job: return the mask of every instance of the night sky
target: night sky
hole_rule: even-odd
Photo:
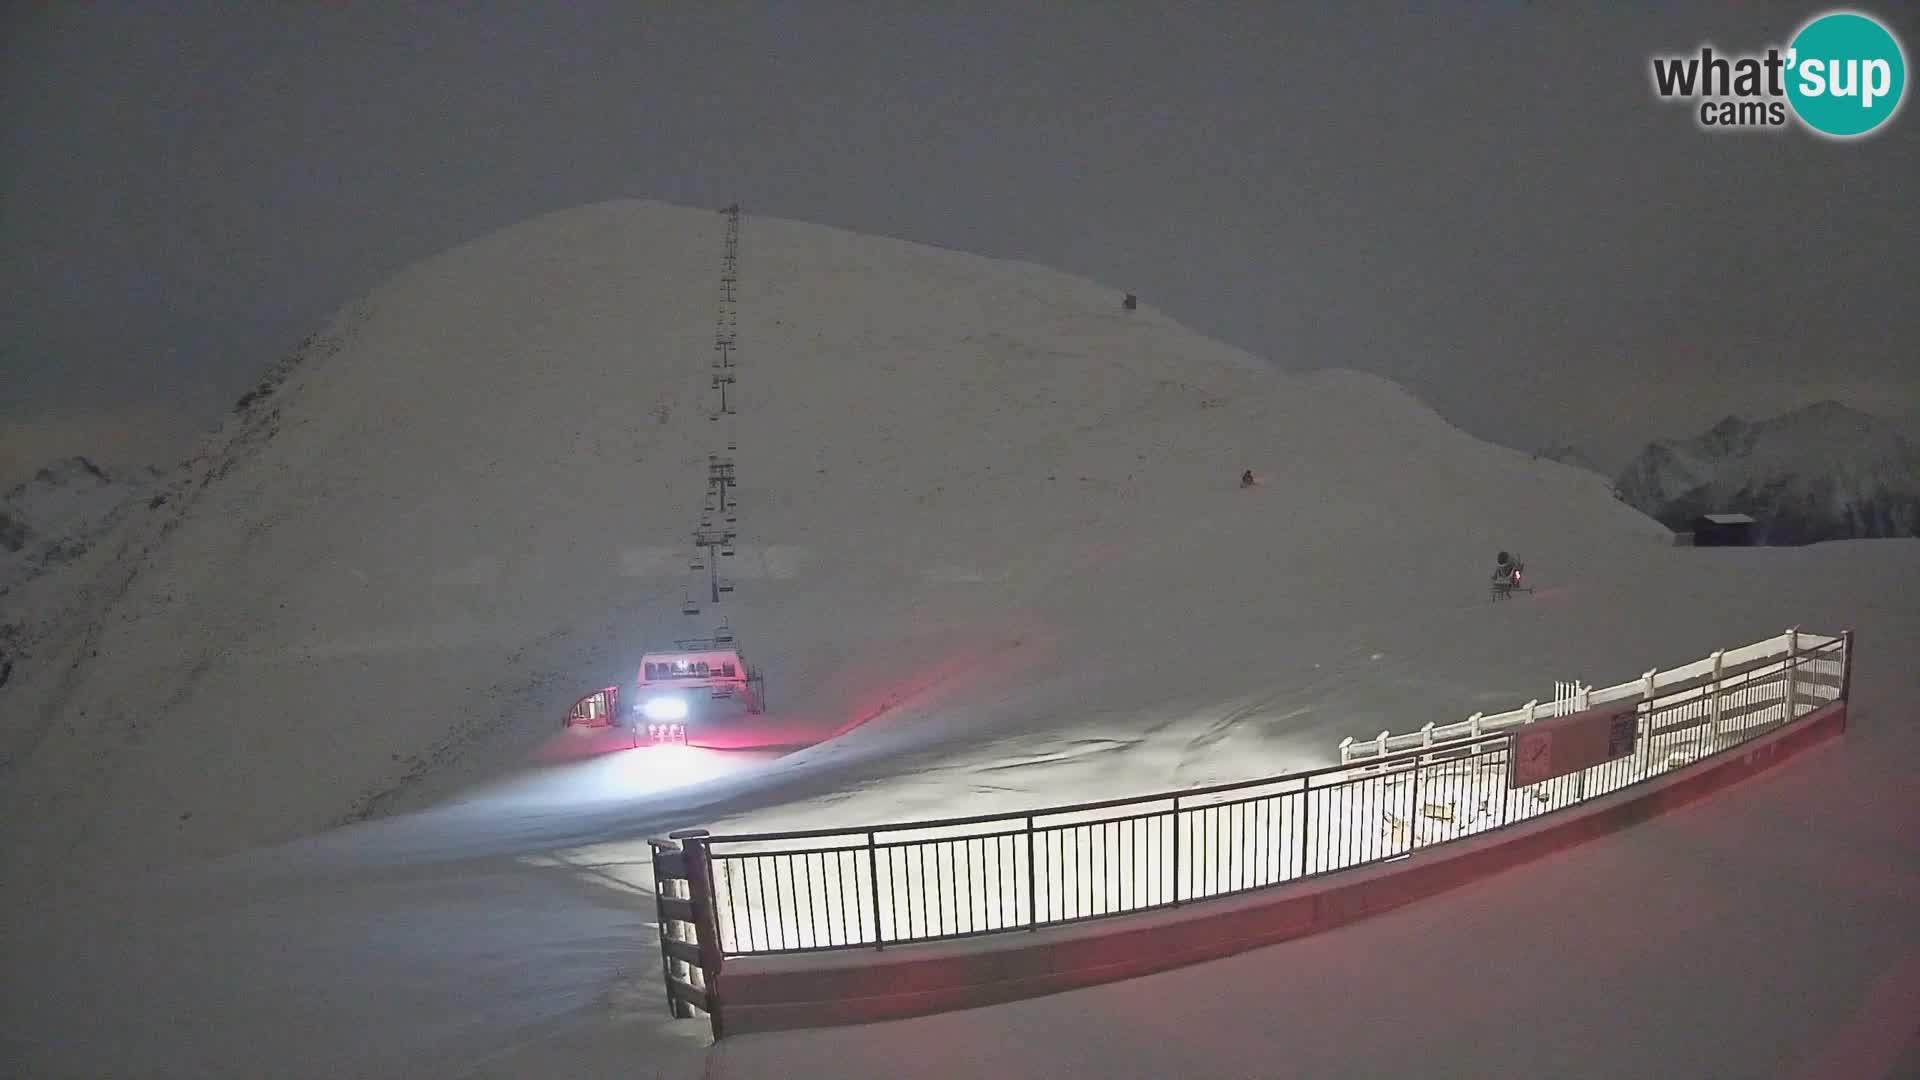
[[[967,14],[923,14],[946,5],[562,5],[6,5],[0,30],[0,462],[8,475],[58,453],[163,462],[338,306],[417,258],[546,211],[623,195],[775,215],[1046,264],[1130,290],[1191,326],[1291,369],[1352,366],[1395,378],[1476,435],[1526,448],[1572,441],[1610,467],[1650,437],[1692,434],[1729,412],[1760,416],[1826,397],[1920,424],[1920,116],[1912,105],[1867,141],[1827,142],[1798,129],[1703,133],[1687,105],[1655,101],[1648,72],[1651,55],[1780,46],[1821,6],[1732,3],[1638,6],[1612,4],[1356,5],[966,4]],[[1910,59],[1920,52],[1920,18],[1910,4],[1868,6],[1903,39]]]

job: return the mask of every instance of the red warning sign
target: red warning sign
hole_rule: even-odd
[[[1511,736],[1509,788],[1525,787],[1570,774],[1634,753],[1638,728],[1634,702],[1619,702],[1524,726]]]

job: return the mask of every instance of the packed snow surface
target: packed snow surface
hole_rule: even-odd
[[[1337,739],[1510,707],[1569,677],[1603,685],[1802,625],[1825,633],[1854,625],[1911,647],[1920,545],[1895,541],[1798,551],[1676,551],[1662,528],[1611,497],[1604,479],[1472,440],[1386,381],[1345,371],[1284,377],[1100,286],[1039,268],[750,216],[743,225],[733,416],[709,419],[723,219],[713,213],[624,201],[544,217],[419,263],[353,305],[253,390],[155,505],[127,517],[93,578],[62,594],[54,633],[2,693],[10,1051],[39,1075],[701,1074],[700,1028],[664,1019],[644,837],[686,825],[806,827],[1010,809],[1275,773],[1331,760]],[[641,650],[707,632],[722,614],[770,681],[769,730],[801,751],[618,750],[618,739],[563,736],[557,720],[579,693],[629,677]],[[735,593],[682,616],[709,458],[730,441],[739,479]],[[1522,551],[1538,593],[1512,605],[1485,602],[1492,553]]]

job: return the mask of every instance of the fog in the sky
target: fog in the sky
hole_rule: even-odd
[[[1511,446],[1580,443],[1610,465],[1652,436],[1691,434],[1728,412],[1760,416],[1827,396],[1910,421],[1920,418],[1919,114],[1910,102],[1890,128],[1861,143],[1826,142],[1797,129],[1729,135],[1698,131],[1687,106],[1653,100],[1649,55],[1782,44],[1820,6],[1742,4],[1453,4],[1007,4],[6,5],[0,45],[0,447],[17,465],[57,453],[166,460],[336,307],[410,261],[543,211],[634,195],[788,217],[1051,265],[1131,290],[1189,325],[1288,367],[1355,366],[1399,380],[1466,429]],[[1920,19],[1906,3],[1866,5],[1920,52]]]

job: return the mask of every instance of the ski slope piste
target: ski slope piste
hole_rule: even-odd
[[[1571,628],[1581,590],[1615,589],[1679,558],[1668,531],[1610,497],[1602,478],[1474,440],[1388,381],[1348,370],[1288,374],[1178,324],[1144,298],[1128,312],[1114,289],[1047,269],[788,221],[750,218],[741,227],[733,414],[713,419],[714,289],[728,222],[711,211],[623,201],[553,213],[422,260],[355,301],[243,398],[228,421],[99,552],[98,579],[53,597],[68,611],[6,688],[13,881],[105,884],[134,869],[292,840],[339,824],[427,808],[528,763],[583,693],[633,684],[643,653],[710,633],[723,613],[779,699],[751,732],[783,747],[817,745],[740,784],[733,813],[768,809],[777,792],[838,792],[845,814],[902,798],[941,815],[1081,795],[1082,778],[1007,768],[987,787],[962,778],[971,759],[1054,760],[1110,794],[1257,776],[1318,761],[1358,717],[1419,715],[1437,679],[1458,680],[1469,643],[1507,658],[1464,692],[1519,694],[1521,673],[1582,662],[1645,666],[1660,644],[1538,633],[1540,620]],[[738,541],[716,611],[685,615],[690,533],[711,491],[708,453],[736,441]],[[1483,563],[1500,546],[1526,552],[1532,595],[1511,616],[1487,616]],[[1703,653],[1741,611],[1680,623],[1674,637]],[[1732,565],[1686,571],[1697,588],[1733,592]]]
[[[601,1063],[517,1070],[519,1075],[590,1075],[689,1052],[701,1033],[666,1016],[648,840],[690,825],[736,835],[981,816],[1304,774],[1334,763],[1338,740],[1524,703],[1548,677],[1644,671],[1789,625],[1859,628],[1878,656],[1914,651],[1920,548],[1905,540],[1711,552],[1673,547],[1671,532],[1613,498],[1602,477],[1473,439],[1394,384],[1302,353],[1259,359],[1182,326],[1150,296],[1026,264],[756,216],[741,225],[735,413],[712,418],[715,281],[727,223],[712,211],[617,200],[533,219],[410,265],[353,302],[237,401],[221,429],[73,560],[71,585],[7,594],[35,623],[11,640],[0,732],[4,878],[7,1043],[31,1075],[456,1075],[573,1022],[588,1034],[533,1043],[545,1055],[612,1047]],[[723,614],[773,691],[767,711],[688,742],[627,752],[632,731],[559,729],[582,694],[618,685],[629,718],[645,654],[713,632]],[[689,592],[689,533],[712,490],[710,453],[732,441],[739,481],[712,519],[740,537],[718,564],[735,591]],[[1868,664],[1855,717],[1900,715],[1912,692],[1895,665]],[[1526,593],[1489,603],[1486,564],[1498,549],[1524,553]],[[797,751],[710,752],[699,741],[739,729]],[[1045,918],[1080,912],[1049,872],[1028,879]],[[970,901],[952,915],[884,914],[905,933],[973,915]],[[1058,831],[1058,865],[1104,841]],[[1409,805],[1393,812],[1413,829],[1440,828]],[[736,986],[756,957],[727,962]]]
[[[1782,635],[1620,684],[1443,728],[1427,725],[1413,749],[1397,750],[1386,733],[1363,762],[1273,778],[1018,813],[822,830],[715,835],[691,829],[652,841],[666,983],[675,1016],[709,1016],[714,1033],[864,1021],[985,1003],[1191,962],[1144,957],[1077,976],[1051,957],[1048,978],[1010,976],[1020,963],[953,964],[949,953],[928,966],[953,970],[951,986],[925,974],[880,997],[850,988],[888,985],[921,945],[1151,913],[1246,894],[1310,884],[1573,811],[1608,797],[1652,795],[1656,782],[1753,749],[1756,740],[1793,728],[1824,736],[1843,729],[1852,635],[1824,636],[1791,629]],[[781,961],[786,955],[865,950],[860,960],[808,968]],[[897,974],[870,980],[860,968],[889,964]]]

